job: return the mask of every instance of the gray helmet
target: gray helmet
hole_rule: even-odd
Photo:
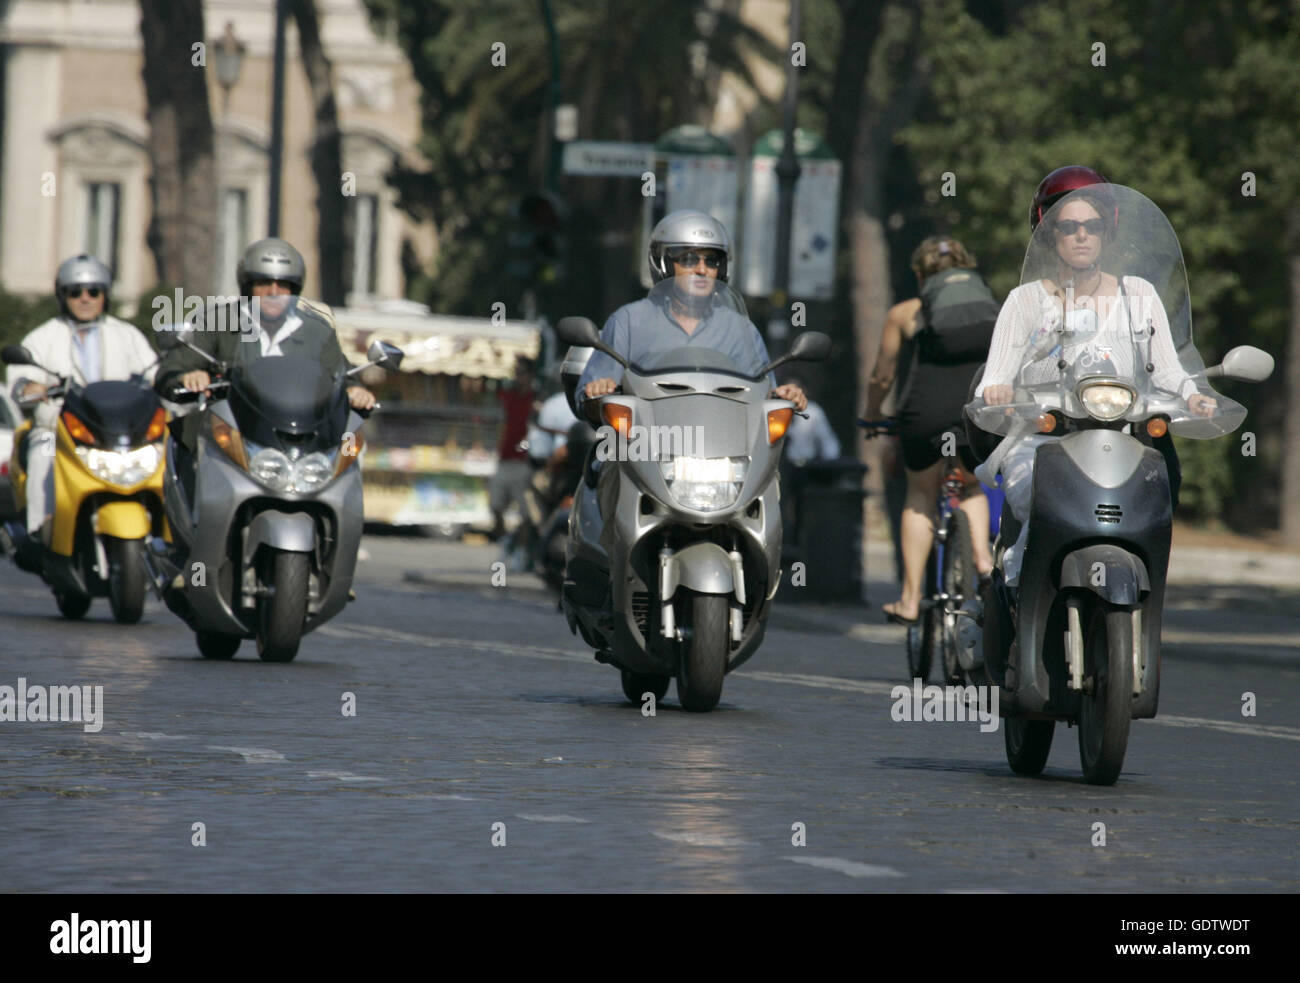
[[[75,286],[97,286],[103,288],[105,295],[105,310],[108,310],[108,294],[112,281],[112,273],[106,265],[93,256],[84,253],[65,260],[58,268],[55,281],[55,292],[60,312],[65,315],[69,314],[66,302],[65,293],[68,288]]]
[[[275,237],[270,237],[256,241],[246,248],[237,266],[236,277],[240,293],[246,296],[250,293],[249,286],[253,279],[283,279],[294,285],[293,293],[300,294],[305,276],[305,263],[300,253],[285,240]]]
[[[649,266],[654,283],[658,283],[672,275],[666,253],[670,250],[683,247],[712,248],[722,250],[724,259],[719,269],[718,279],[725,282],[728,276],[728,268],[731,254],[729,236],[723,224],[706,213],[694,210],[678,210],[670,213],[658,222],[651,234],[649,244]]]

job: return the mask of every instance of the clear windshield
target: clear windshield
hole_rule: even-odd
[[[1184,437],[1209,438],[1233,431],[1246,415],[1243,407],[1213,391],[1204,379],[1204,365],[1192,342],[1190,304],[1185,270],[1177,237],[1161,210],[1141,193],[1121,185],[1096,185],[1079,189],[1057,202],[1042,220],[1030,241],[1019,287],[1009,295],[1001,311],[980,390],[981,394],[966,410],[980,427],[993,433],[1032,432],[1041,413],[1055,409],[1073,418],[1119,419],[1135,424],[1160,415],[1168,417],[1171,432]]]
[[[749,319],[743,299],[729,284],[709,276],[692,274],[663,280],[652,288],[646,299],[664,316],[684,325],[692,321],[699,323],[717,320],[738,320],[742,326],[748,327]],[[696,345],[682,347],[657,354],[637,366],[642,374],[675,371],[723,371],[748,376],[747,372],[725,353]]]

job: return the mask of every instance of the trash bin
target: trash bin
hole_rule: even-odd
[[[867,466],[854,458],[812,462],[801,468],[788,468],[789,482],[782,487],[783,498],[788,491],[794,498],[794,511],[798,519],[785,551],[785,570],[778,598],[782,602],[826,603],[831,602],[859,602],[862,598],[862,502],[867,493],[862,486]]]

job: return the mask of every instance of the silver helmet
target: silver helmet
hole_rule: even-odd
[[[66,316],[69,312],[66,302],[66,291],[73,286],[98,287],[103,289],[105,296],[105,310],[108,310],[108,294],[112,281],[112,273],[106,265],[93,256],[84,253],[65,260],[58,268],[55,281],[55,292],[60,312]]]
[[[300,293],[305,279],[305,264],[302,256],[288,241],[275,237],[269,237],[254,242],[246,248],[237,266],[236,277],[240,293],[246,296],[250,293],[250,282],[259,279],[275,279],[287,281],[294,285],[294,293]]]
[[[719,269],[718,279],[725,282],[728,275],[728,268],[731,255],[729,234],[721,222],[704,212],[693,210],[678,210],[670,213],[658,222],[651,234],[649,244],[649,266],[654,283],[658,283],[672,275],[667,254],[671,250],[690,247],[719,249],[723,254],[723,261]]]

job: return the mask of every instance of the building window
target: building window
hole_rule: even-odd
[[[108,265],[115,273],[118,268],[118,232],[121,190],[119,184],[108,182],[88,182],[84,184],[86,224],[84,235],[83,251],[89,253]]]
[[[248,195],[245,189],[228,188],[222,190],[218,228],[219,290],[233,292],[237,289],[236,269],[240,255],[247,242]]]
[[[362,194],[346,198],[349,215],[345,218],[351,231],[350,256],[344,273],[348,278],[348,292],[360,295],[374,295],[376,288],[377,232],[378,195]]]

